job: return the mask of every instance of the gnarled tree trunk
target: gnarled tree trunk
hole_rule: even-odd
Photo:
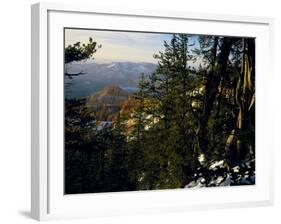
[[[254,120],[255,112],[255,48],[255,44],[254,39],[244,39],[243,56],[242,64],[241,68],[241,72],[238,79],[236,87],[235,101],[238,107],[238,111],[235,117],[236,121],[236,125],[229,136],[226,143],[225,148],[226,155],[227,161],[230,166],[236,165],[240,161],[244,159],[251,149],[254,153],[254,126],[255,118]]]

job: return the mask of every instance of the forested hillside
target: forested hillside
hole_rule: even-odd
[[[157,52],[153,56],[158,62],[155,70],[149,74],[138,74],[138,82],[137,91],[129,92],[117,85],[108,85],[100,91],[84,98],[65,99],[65,194],[143,190],[242,185],[255,184],[255,39],[250,38],[198,35],[174,34],[170,41],[164,41],[164,50]],[[96,50],[103,51],[102,46],[98,50],[97,43],[90,39],[89,45],[67,46],[65,52],[67,60],[66,64],[92,57]],[[194,37],[199,42],[194,48]],[[82,59],[78,57],[80,52],[84,52]],[[70,74],[66,74],[64,79],[69,79]]]

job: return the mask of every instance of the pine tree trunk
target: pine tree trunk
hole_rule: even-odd
[[[206,153],[207,151],[208,140],[207,135],[207,126],[209,118],[211,114],[218,90],[219,85],[221,77],[225,76],[232,42],[232,38],[224,37],[223,39],[221,48],[221,52],[218,58],[218,64],[217,60],[218,37],[215,37],[213,46],[212,50],[212,54],[211,71],[207,76],[206,89],[204,97],[203,110],[201,115],[199,119],[199,126],[197,130],[197,134],[199,149],[200,147],[201,152]],[[218,72],[217,70],[217,64],[221,65]]]
[[[252,139],[247,139],[255,133],[248,134],[249,130],[251,130],[251,126],[254,121],[255,120],[250,117],[254,116],[255,92],[254,86],[255,64],[255,52],[254,40],[246,39],[244,40],[243,55],[243,59],[241,68],[241,72],[238,79],[235,92],[235,100],[238,107],[238,111],[235,117],[236,125],[229,136],[226,143],[225,148],[226,155],[227,161],[230,166],[236,165],[239,161],[243,160],[248,153],[250,148],[253,148],[253,141],[248,146],[247,143]]]

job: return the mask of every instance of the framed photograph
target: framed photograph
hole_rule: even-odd
[[[108,216],[144,213],[183,211],[193,209],[204,209],[266,205],[273,204],[272,180],[272,148],[270,139],[270,109],[267,105],[270,88],[272,53],[273,44],[272,39],[273,20],[269,18],[158,11],[97,9],[93,7],[40,3],[32,6],[32,191],[31,207],[32,217],[38,220]]]

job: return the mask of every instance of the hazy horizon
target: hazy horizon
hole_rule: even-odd
[[[115,62],[139,62],[137,63],[145,62],[157,64],[157,60],[153,58],[154,54],[164,50],[163,42],[168,41],[172,38],[172,34],[146,33],[135,32],[113,31],[94,30],[78,29],[71,29],[67,28],[65,31],[65,46],[67,46],[79,42],[83,43],[87,43],[91,36],[96,43],[103,46],[99,49],[98,49],[94,56],[94,60],[96,63],[100,63],[104,62],[108,63]]]

